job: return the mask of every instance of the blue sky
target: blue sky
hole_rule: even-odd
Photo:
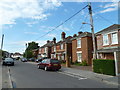
[[[61,38],[61,32],[65,32],[67,37],[68,36],[71,35],[76,34],[80,31],[86,32],[91,32],[90,27],[90,25],[85,24],[81,29],[82,22],[85,22],[90,23],[89,19],[88,8],[86,8],[83,10],[78,14],[63,25],[58,28],[50,33],[43,37],[40,37],[45,34],[54,28],[68,18],[81,9],[89,3],[85,2],[62,2],[55,0],[51,0],[51,2],[46,2],[47,0],[43,1],[45,2],[40,2],[40,0],[30,0],[26,1],[18,0],[17,1],[11,0],[2,0],[0,3],[0,13],[1,17],[0,26],[2,32],[1,35],[3,34],[5,35],[4,39],[4,43],[3,50],[5,50],[9,52],[18,52],[23,53],[25,49],[25,43],[27,43],[33,41],[37,42],[40,46],[45,44],[47,40],[52,40],[54,36],[55,38],[56,36],[58,42]],[[113,24],[117,24],[118,22],[118,3],[116,2],[93,2],[91,3],[93,11],[93,16],[95,32],[97,32]]]

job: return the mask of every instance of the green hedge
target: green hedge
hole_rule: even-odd
[[[95,59],[97,60],[93,60],[93,70],[94,72],[103,74],[115,76],[115,61],[113,60],[99,59]]]

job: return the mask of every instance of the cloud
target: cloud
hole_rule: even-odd
[[[70,29],[64,26],[60,26],[57,30],[68,31],[70,31]]]
[[[51,9],[55,9],[57,7],[61,6],[61,2],[60,2],[56,0],[49,0],[49,3],[48,0],[43,0],[45,1],[41,0],[1,0],[0,3],[0,24],[4,25],[5,24],[16,24],[16,19],[21,18],[28,18],[38,20],[38,19],[41,20],[47,19],[47,18],[50,14],[48,13],[44,13],[47,11],[45,10]]]
[[[67,13],[69,11],[67,9],[63,9],[65,10],[63,11]]]
[[[40,33],[32,32],[23,32],[26,34],[37,35]]]
[[[57,34],[47,34],[47,37],[52,37],[52,38],[57,36],[55,35]]]
[[[100,12],[97,13],[103,13],[110,12],[114,11],[118,9],[118,2],[112,2],[112,3],[104,5],[105,6],[101,5],[99,6],[105,10],[98,11]]]
[[[114,11],[118,9],[116,8],[108,8],[99,12],[100,13],[104,13]]]
[[[25,23],[30,27],[34,26],[32,25],[39,23],[37,21],[34,21],[30,22]]]

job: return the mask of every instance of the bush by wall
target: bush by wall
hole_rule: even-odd
[[[113,60],[99,59],[95,59],[97,60],[93,60],[93,70],[94,72],[103,74],[115,76],[115,61]]]

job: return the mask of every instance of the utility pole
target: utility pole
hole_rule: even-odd
[[[4,34],[2,36],[1,48],[2,51],[3,46]]]
[[[25,44],[26,46],[26,53],[25,54],[27,60],[27,43]]]
[[[97,58],[96,45],[95,40],[94,27],[93,23],[92,12],[91,3],[89,1],[88,6],[88,8],[90,16],[90,22],[92,34],[93,46],[94,51],[93,54],[93,59],[97,59]]]
[[[3,46],[4,34],[2,36],[1,48],[0,55],[0,63],[2,60],[2,50]]]

